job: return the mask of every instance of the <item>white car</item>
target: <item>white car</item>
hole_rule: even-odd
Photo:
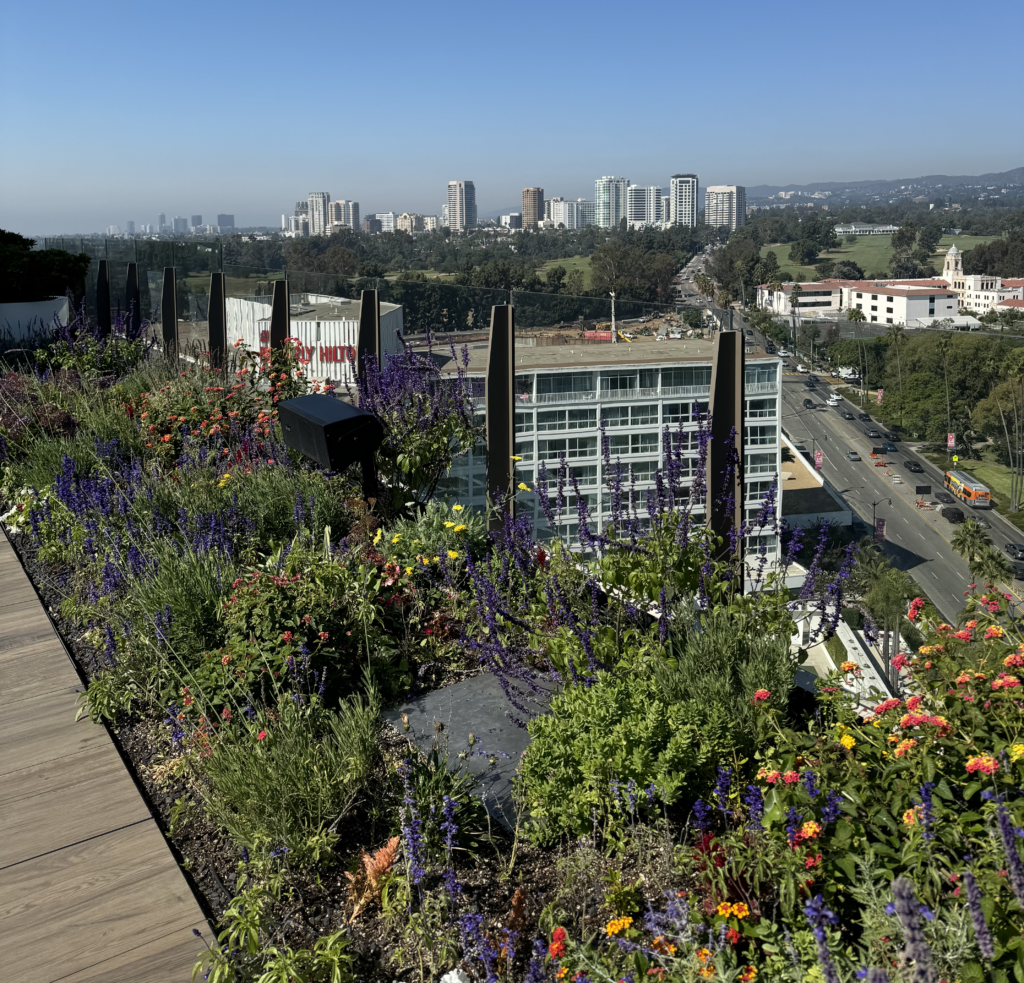
[[[798,364],[796,367],[796,371],[799,373],[805,373],[803,374],[809,373],[808,367],[802,364]]]
[[[781,348],[777,351],[777,355],[781,357],[789,357],[790,354],[787,349]]]
[[[841,404],[841,397],[834,393],[830,394],[827,401],[830,406],[835,406]]]

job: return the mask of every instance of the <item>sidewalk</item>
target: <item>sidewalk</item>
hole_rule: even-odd
[[[187,983],[203,943],[191,933],[194,927],[209,935],[208,925],[162,834],[123,763],[106,729],[85,719],[75,722],[81,681],[6,536],[0,535],[0,749],[0,916],[4,953],[2,978],[16,983]]]

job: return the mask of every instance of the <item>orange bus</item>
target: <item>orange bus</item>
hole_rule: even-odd
[[[975,480],[972,476],[967,473],[959,471],[950,471],[945,473],[944,485],[949,492],[965,503],[976,509],[986,509],[991,508],[991,493],[988,487]]]

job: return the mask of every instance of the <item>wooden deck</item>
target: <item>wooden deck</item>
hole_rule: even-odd
[[[69,657],[6,537],[0,532],[0,938],[4,942],[0,978],[13,983],[187,983],[202,943],[191,932],[195,927],[211,938],[209,927],[177,863],[105,729],[86,720],[74,721],[82,686]]]

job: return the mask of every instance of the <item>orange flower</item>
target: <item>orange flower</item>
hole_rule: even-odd
[[[717,915],[724,917],[728,917],[732,911],[732,905],[728,902],[722,902],[717,907]]]
[[[997,759],[989,755],[971,756],[967,761],[966,766],[966,770],[972,774],[979,771],[987,775],[993,775],[999,768],[999,763]]]
[[[750,914],[750,909],[746,904],[742,902],[732,904],[732,915],[741,920]]]
[[[755,967],[749,965],[740,973],[739,980],[743,983],[750,983],[757,978],[758,972]]]

